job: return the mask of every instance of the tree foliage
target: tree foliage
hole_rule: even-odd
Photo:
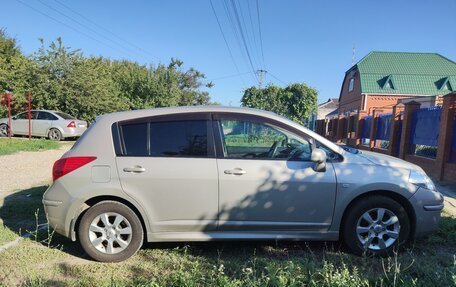
[[[125,60],[112,60],[101,57],[87,57],[79,50],[75,50],[65,46],[60,38],[46,47],[41,39],[42,46],[30,56],[23,55],[14,39],[8,37],[3,30],[0,30],[0,94],[5,90],[13,91],[15,107],[13,113],[24,110],[26,106],[26,92],[30,90],[32,95],[32,108],[43,109],[60,110],[90,121],[100,114],[130,109],[186,105],[198,105],[211,104],[209,93],[202,89],[211,87],[212,83],[206,83],[204,74],[194,68],[184,69],[182,60],[172,58],[168,65],[162,64],[148,66]],[[5,107],[0,107],[0,116],[5,114]]]
[[[307,118],[315,111],[316,107],[318,92],[304,83],[294,83],[283,88],[278,86],[270,85],[263,89],[252,87],[245,90],[241,102],[243,106],[271,111],[297,122],[303,124],[306,118]]]

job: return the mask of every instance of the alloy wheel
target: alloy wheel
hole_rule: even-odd
[[[362,245],[369,250],[383,250],[393,245],[398,240],[400,231],[400,225],[399,218],[391,211],[385,208],[374,208],[364,213],[359,219],[356,226],[356,230],[357,236]]]
[[[114,254],[124,251],[129,245],[132,238],[132,230],[130,222],[123,216],[117,213],[110,212],[108,213],[103,213],[96,217],[91,223],[89,227],[89,239],[93,246],[99,251],[106,254]]]

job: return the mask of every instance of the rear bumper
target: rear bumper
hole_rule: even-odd
[[[415,236],[418,237],[424,236],[434,232],[438,230],[441,216],[441,212],[444,207],[444,199],[442,195],[438,192],[433,191],[423,188],[419,188],[416,192],[410,199],[411,204],[414,208],[416,219],[415,232]]]
[[[50,186],[44,194],[42,201],[49,225],[58,233],[73,240],[74,240],[74,236],[72,236],[71,228],[73,224],[73,219],[78,210],[81,204],[77,199],[71,197],[70,195],[60,183],[57,181]]]
[[[78,127],[76,128],[63,128],[63,129],[62,133],[63,137],[79,137],[85,132],[87,128],[84,128]]]

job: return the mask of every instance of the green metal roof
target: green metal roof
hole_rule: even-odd
[[[427,95],[444,95],[456,90],[456,63],[436,53],[420,53],[398,52],[377,52],[375,51],[368,54],[353,67],[349,71],[357,67],[360,74],[361,88],[361,93],[400,94]]]

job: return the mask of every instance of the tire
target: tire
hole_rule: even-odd
[[[103,201],[91,207],[84,214],[79,225],[78,234],[80,243],[85,252],[93,259],[100,262],[119,262],[127,259],[134,255],[143,244],[144,232],[140,221],[137,215],[128,207],[121,203],[113,201]],[[115,227],[117,218],[119,222]],[[103,223],[107,221],[108,227]]]
[[[63,138],[62,134],[59,129],[51,128],[48,133],[48,137],[50,140],[57,141],[61,141]]]
[[[0,137],[7,137],[8,135],[8,125],[6,124],[1,124],[0,127]]]
[[[407,242],[410,236],[410,219],[404,207],[396,201],[388,197],[382,196],[371,196],[358,201],[350,207],[343,223],[342,236],[345,243],[352,252],[358,255],[376,256],[381,257],[392,255],[394,251],[397,251],[398,247]],[[378,217],[382,214],[383,209],[383,216],[379,222]]]

